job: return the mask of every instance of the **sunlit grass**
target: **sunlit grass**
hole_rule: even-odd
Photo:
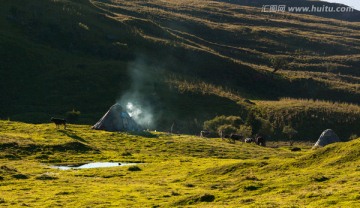
[[[148,138],[125,133],[116,133],[91,130],[88,126],[70,125],[68,130],[58,130],[51,124],[36,125],[4,121],[0,121],[0,148],[1,175],[0,186],[0,204],[6,206],[24,206],[47,207],[51,206],[82,207],[107,207],[111,206],[124,207],[149,207],[153,206],[170,207],[176,206],[197,207],[303,207],[336,206],[359,207],[359,187],[360,165],[358,160],[360,140],[334,145],[318,150],[311,150],[304,145],[302,152],[292,152],[287,148],[271,148],[241,143],[231,144],[219,139],[207,139],[184,135],[171,135],[159,132],[152,132],[156,137]],[[49,167],[52,160],[61,163],[99,161],[138,161],[143,163],[137,165],[141,171],[129,171],[128,167],[119,167],[62,171]],[[45,150],[50,146],[64,144],[68,142],[80,142],[98,150],[81,152],[73,150],[69,151]],[[33,145],[44,148],[33,152],[25,149],[30,145],[29,138]],[[24,174],[28,179],[15,179],[14,175]],[[10,142],[17,143],[18,147],[4,148]],[[9,154],[16,155],[17,159],[5,158]],[[49,158],[40,157],[45,155]]]

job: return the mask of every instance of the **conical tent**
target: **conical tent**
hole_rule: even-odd
[[[98,122],[92,127],[93,129],[111,131],[140,131],[142,130],[141,126],[136,123],[130,116],[122,107],[120,104],[114,104]]]
[[[319,147],[323,147],[329,144],[337,142],[341,142],[341,141],[334,131],[330,129],[326,129],[328,130],[323,131],[319,138],[317,142],[315,143],[314,148]]]

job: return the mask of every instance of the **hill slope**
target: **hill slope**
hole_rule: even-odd
[[[0,117],[32,122],[46,122],[51,115],[62,115],[67,111],[74,109],[82,111],[82,123],[94,123],[116,100],[123,103],[136,102],[144,106],[150,106],[154,116],[153,126],[167,131],[174,122],[178,131],[195,133],[200,129],[203,121],[222,114],[246,115],[249,106],[243,103],[243,99],[270,100],[277,100],[282,97],[319,99],[359,104],[359,63],[360,35],[358,22],[349,22],[308,15],[285,13],[263,13],[259,8],[217,1],[192,1],[188,0],[170,1],[98,1],[94,0],[48,1],[35,0],[30,3],[17,0],[6,0],[1,2],[0,23],[4,29],[0,33],[1,51],[0,87],[5,90],[0,92]],[[286,70],[280,70],[276,75],[272,74],[271,58],[285,59],[289,64]],[[181,90],[188,83],[193,83],[192,87]],[[200,86],[212,86],[211,91]]]

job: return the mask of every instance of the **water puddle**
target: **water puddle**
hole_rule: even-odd
[[[117,167],[120,166],[127,166],[136,165],[140,163],[128,163],[110,162],[96,162],[92,163],[81,164],[71,165],[54,165],[50,167],[56,168],[62,170],[80,169],[97,168]]]

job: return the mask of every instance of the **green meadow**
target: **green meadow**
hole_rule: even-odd
[[[313,151],[310,143],[296,143],[291,147],[285,143],[271,142],[265,147],[239,142],[233,144],[218,138],[210,139],[195,136],[171,134],[160,132],[148,132],[139,134],[110,132],[92,130],[88,125],[69,125],[67,129],[56,129],[53,124],[30,124],[8,121],[0,121],[0,207],[20,207],[24,206],[35,207],[360,207],[360,139],[330,145]],[[105,168],[61,170],[51,167],[53,165],[71,165],[98,161],[105,162],[131,162],[139,164],[132,166],[124,166]],[[301,151],[290,151],[295,147],[300,147]]]

